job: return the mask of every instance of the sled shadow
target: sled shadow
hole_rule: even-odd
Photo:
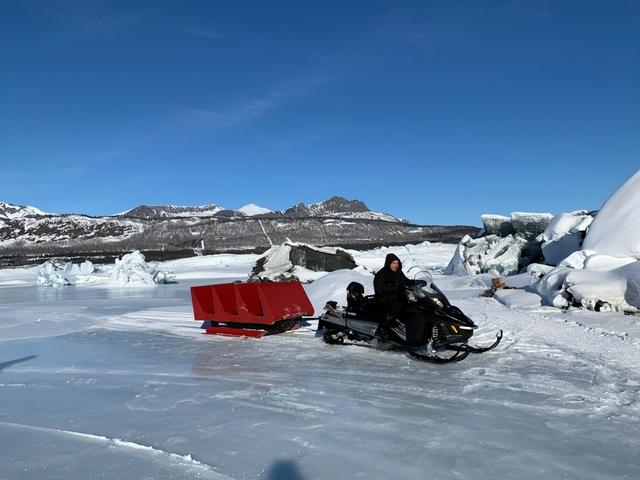
[[[305,480],[303,476],[295,462],[290,460],[279,460],[272,464],[269,468],[266,474],[266,480]]]
[[[1,363],[0,364],[0,371],[4,370],[5,369],[14,365],[28,361],[38,357],[38,355],[32,355],[20,358],[14,360]]]

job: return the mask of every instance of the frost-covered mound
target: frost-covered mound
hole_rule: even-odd
[[[444,273],[451,275],[473,275],[483,273],[488,273],[505,276],[517,273],[521,267],[521,260],[529,242],[520,236],[510,235],[504,238],[494,235],[473,239],[467,235],[462,239]]]
[[[91,261],[86,261],[80,264],[74,264],[70,262],[63,265],[53,261],[47,261],[38,270],[37,284],[43,286],[58,286],[72,285],[82,281],[95,272],[95,268]]]
[[[277,245],[272,247],[256,261],[251,277],[255,279],[266,279],[274,281],[300,280],[302,281],[313,280],[318,277],[317,272],[329,272],[341,269],[348,269],[355,268],[356,264],[350,254],[343,249],[332,247],[318,247],[300,243],[288,242],[281,245]]]
[[[584,241],[583,248],[614,257],[632,257],[640,260],[640,169],[630,178],[615,192],[608,199],[598,213],[589,230]]]
[[[172,272],[159,269],[155,265],[147,263],[143,254],[138,251],[135,251],[125,255],[120,259],[116,259],[115,264],[111,272],[109,284],[115,286],[139,286],[170,283],[175,283],[175,277]]]
[[[558,265],[560,262],[571,254],[581,249],[585,233],[592,222],[594,218],[586,211],[582,210],[568,213],[562,213],[557,215],[551,220],[543,233],[535,239],[540,242],[545,262],[550,265]]]

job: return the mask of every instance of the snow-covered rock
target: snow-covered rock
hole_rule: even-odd
[[[552,218],[543,233],[538,236],[536,240],[540,242],[545,262],[551,265],[557,265],[564,259],[574,252],[580,250],[587,229],[592,222],[593,217],[583,210],[579,211],[559,214]]]
[[[267,279],[275,281],[300,280],[314,280],[317,276],[310,272],[329,272],[341,269],[350,269],[355,268],[356,264],[350,254],[343,249],[332,247],[320,247],[292,242],[288,242],[281,245],[276,245],[272,247],[256,261],[252,274],[252,279]]]
[[[610,196],[598,213],[587,234],[583,244],[583,248],[611,256],[620,257],[632,257],[640,260],[640,169],[630,178],[615,192]]]
[[[116,259],[115,264],[111,272],[109,284],[115,286],[138,286],[151,285],[175,282],[175,276],[170,272],[159,269],[155,266],[146,262],[144,255],[137,250],[125,255],[120,259]]]
[[[491,235],[473,240],[470,236],[465,236],[461,241],[449,264],[445,269],[444,274],[464,275],[484,273],[488,273],[505,276],[517,273],[521,267],[520,262],[522,252],[528,241],[522,237],[510,235],[503,238],[496,235]]]

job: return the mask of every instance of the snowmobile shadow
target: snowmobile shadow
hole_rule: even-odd
[[[14,360],[1,363],[0,364],[0,371],[4,370],[5,369],[14,365],[28,361],[38,357],[38,355],[32,355],[20,358]]]
[[[266,474],[266,479],[269,480],[306,480],[305,479],[296,463],[291,460],[278,460],[270,466]]]

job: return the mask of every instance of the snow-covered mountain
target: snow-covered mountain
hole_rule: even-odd
[[[257,215],[273,213],[273,211],[267,208],[262,207],[257,205],[253,203],[250,203],[240,208],[238,211],[242,213],[247,216],[253,216]]]
[[[28,217],[50,215],[34,207],[30,206],[23,206],[15,205],[4,202],[0,202],[0,219],[18,219]]]
[[[46,214],[32,207],[16,207],[5,203],[0,218],[0,266],[30,263],[53,257],[76,258],[104,261],[132,250],[143,250],[149,259],[163,259],[188,256],[197,253],[264,251],[272,245],[290,241],[307,243],[322,246],[345,246],[354,248],[435,241],[455,243],[466,234],[475,235],[479,229],[465,226],[427,226],[415,225],[387,214],[372,212],[360,201],[334,197],[326,201],[310,205],[300,204],[286,210],[276,212],[251,204],[237,210],[225,209],[218,205],[207,205],[198,207],[176,206],[140,206],[115,216],[95,217],[80,215],[56,215]]]

